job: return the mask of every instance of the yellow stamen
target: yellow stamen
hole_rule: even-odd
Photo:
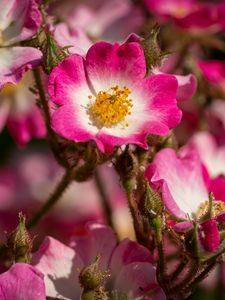
[[[221,212],[225,211],[225,203],[221,201],[213,201],[212,213],[212,217],[214,217],[221,213]],[[209,201],[207,200],[201,204],[198,209],[197,214],[196,213],[197,218],[200,218],[207,214],[207,213],[209,209]]]
[[[11,94],[15,92],[17,88],[17,85],[16,85],[9,83],[7,84],[5,84],[3,88],[0,92],[0,96],[6,96]]]
[[[100,91],[97,95],[94,103],[91,103],[88,107],[88,112],[94,124],[98,127],[110,127],[118,123],[122,122],[123,125],[127,127],[128,123],[124,121],[126,116],[131,114],[130,110],[133,105],[131,99],[129,99],[129,95],[131,94],[131,90],[125,86],[121,90],[118,85],[111,88],[107,91]],[[87,96],[91,100],[92,96]]]

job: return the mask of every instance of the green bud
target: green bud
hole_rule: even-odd
[[[79,281],[82,287],[86,290],[94,290],[99,287],[102,283],[105,277],[105,272],[103,272],[100,270],[99,269],[99,263],[100,257],[98,256],[95,261],[95,262],[90,265],[89,266],[82,269],[79,276]]]
[[[161,60],[163,56],[161,49],[159,45],[159,34],[160,28],[158,24],[156,24],[152,29],[148,37],[140,42],[143,48],[146,62],[147,72],[147,76],[152,67],[153,67],[158,64]]]
[[[40,48],[43,54],[43,67],[46,73],[49,74],[52,70],[55,67],[63,60],[68,56],[66,52],[59,46],[51,34],[51,33],[42,31],[39,36],[40,36],[41,41],[39,42],[40,44]]]
[[[7,242],[7,246],[12,254],[13,257],[15,262],[22,262],[29,263],[31,260],[32,243],[33,243],[32,239],[30,234],[26,228],[26,220],[25,216],[21,213],[19,215],[19,223],[17,227],[9,236]]]
[[[150,219],[154,219],[156,216],[161,214],[163,209],[163,205],[162,202],[161,197],[158,192],[153,190],[147,182],[146,183],[146,187],[145,192],[142,199],[142,203],[143,213]]]

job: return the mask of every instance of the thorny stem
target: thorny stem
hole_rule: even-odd
[[[162,228],[162,221],[160,216],[157,216],[153,221],[153,223],[155,231],[155,235],[157,246],[158,253],[157,272],[157,278],[162,287],[166,292],[167,288],[165,280],[166,282],[165,265],[165,261],[163,247]]]
[[[133,194],[132,188],[129,186],[130,184],[126,185],[128,186],[124,185],[126,192],[129,207],[132,217],[133,221],[133,225],[135,232],[136,237],[138,242],[143,245],[143,246],[148,247],[148,241],[144,235],[143,230],[143,226],[141,217],[138,212],[138,208]]]
[[[112,210],[110,205],[109,200],[106,193],[102,179],[98,171],[96,169],[94,177],[95,183],[99,193],[101,199],[101,203],[105,213],[105,215],[107,219],[108,224],[113,228],[114,228],[114,226],[112,216]]]
[[[33,71],[35,82],[39,93],[41,106],[43,110],[45,123],[47,130],[49,136],[52,136],[54,133],[50,125],[51,123],[51,119],[49,111],[48,102],[46,96],[45,91],[43,87],[39,68],[37,68],[33,70]]]
[[[33,216],[29,221],[27,225],[28,228],[31,228],[39,222],[41,218],[47,214],[48,212],[60,198],[64,192],[71,182],[71,178],[72,172],[71,170],[67,170],[59,183],[56,188],[45,203]]]

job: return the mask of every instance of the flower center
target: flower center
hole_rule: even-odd
[[[125,121],[125,117],[131,114],[130,110],[133,106],[132,99],[129,99],[129,95],[131,94],[131,90],[125,86],[121,90],[117,85],[106,91],[100,91],[97,95],[95,100],[92,104],[92,96],[88,96],[91,102],[88,106],[88,112],[94,124],[99,128],[104,127],[110,127],[119,123],[122,122],[123,125],[127,127],[128,123]]]
[[[213,201],[212,213],[212,217],[214,217],[221,213],[221,212],[225,211],[225,203],[221,201]],[[209,201],[207,200],[201,204],[200,205],[197,212],[197,218],[200,218],[207,214],[207,213],[209,209]]]

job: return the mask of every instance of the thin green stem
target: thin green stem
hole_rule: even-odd
[[[64,192],[71,182],[71,170],[67,170],[66,172],[59,183],[54,191],[50,196],[43,206],[37,211],[29,221],[27,225],[28,228],[31,228],[39,222],[41,218],[43,218],[55,204],[60,198]]]
[[[97,169],[95,172],[94,178],[96,186],[98,190],[100,196],[101,204],[105,213],[105,215],[107,219],[108,224],[113,228],[114,228],[114,226],[112,216],[112,211],[107,194],[105,190],[103,182],[101,176],[98,171]]]

